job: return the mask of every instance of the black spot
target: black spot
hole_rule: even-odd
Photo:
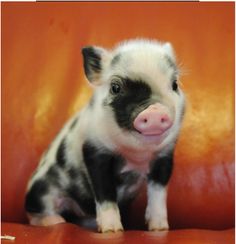
[[[58,148],[56,156],[57,164],[61,167],[63,168],[64,167],[66,163],[65,152],[65,140],[64,138],[61,142],[61,143]]]
[[[84,60],[84,67],[85,73],[88,79],[91,81],[92,78],[94,73],[99,73],[101,70],[101,56],[96,49],[91,46],[87,47],[85,47],[82,49],[82,53]]]
[[[72,122],[70,126],[70,130],[72,130],[78,122],[79,118],[80,117],[76,117],[73,122]]]
[[[56,165],[52,165],[54,166],[51,166],[48,170],[46,174],[47,180],[54,185],[59,187],[61,186],[60,181],[60,176],[58,170],[59,170]]]
[[[152,167],[150,172],[148,176],[148,180],[153,182],[158,183],[164,186],[168,183],[169,180],[172,173],[173,165],[173,153],[170,153],[169,155],[159,158],[152,162]]]
[[[119,175],[117,178],[117,186],[119,187],[123,187],[124,191],[128,194],[125,194],[124,199],[122,199],[122,205],[124,204],[123,202],[125,202],[125,204],[130,202],[134,199],[138,192],[132,191],[131,193],[129,190],[132,185],[134,185],[138,182],[140,178],[140,174],[134,171],[127,171],[129,172],[124,172],[120,174]]]
[[[83,171],[78,168],[74,167],[71,167],[67,172],[68,176],[70,180],[70,183],[66,190],[66,191],[70,197],[76,201],[82,210],[86,213],[91,215],[95,214],[95,204],[93,192],[89,183],[86,175]]]
[[[59,214],[67,221],[65,222],[69,222],[72,223],[77,224],[77,223],[79,219],[79,217],[72,211],[74,210],[64,210]]]
[[[44,208],[44,206],[42,202],[42,198],[48,191],[48,186],[47,181],[46,181],[42,179],[34,182],[31,188],[27,194],[26,195],[25,204],[25,208],[27,212],[32,213],[39,213],[43,212]]]
[[[130,186],[134,184],[138,181],[140,174],[136,173],[138,172],[132,171],[126,171],[128,172],[124,172],[118,175],[120,176],[117,179],[117,184],[118,186],[123,185],[125,185]]]
[[[86,190],[86,194],[81,194],[80,190],[78,185],[72,183],[67,189],[66,191],[69,196],[77,202],[77,203],[84,212],[89,215],[95,215],[96,211],[95,202],[90,186],[89,187],[84,181],[83,185],[84,189],[82,190]],[[81,183],[81,178],[80,181]],[[87,185],[87,187],[85,186]]]
[[[73,180],[77,179],[80,175],[81,174],[77,168],[73,167],[72,167],[68,170],[68,174],[71,180]]]
[[[111,64],[112,66],[116,65],[119,61],[121,57],[121,56],[122,55],[118,54],[114,56],[111,62]]]
[[[91,216],[85,215],[87,216],[80,216],[76,215],[73,211],[69,210],[65,210],[61,213],[60,213],[63,218],[68,222],[72,223],[86,229],[90,231],[96,232],[97,230],[97,224],[95,216],[95,214]]]
[[[118,124],[121,128],[124,128],[130,130],[134,129],[133,126],[133,121],[139,112],[146,108],[150,103],[151,93],[152,95],[151,89],[148,84],[140,80],[132,80],[128,78],[125,79],[121,79],[124,81],[123,82],[122,92],[112,97],[112,101],[109,104],[112,108],[115,114],[115,117]]]
[[[97,201],[102,202],[107,200],[110,201],[116,201],[116,184],[117,168],[123,163],[123,159],[118,155],[106,150],[98,150],[95,146],[88,142],[83,145],[83,153],[84,161],[87,167],[89,175],[90,175],[93,188]]]

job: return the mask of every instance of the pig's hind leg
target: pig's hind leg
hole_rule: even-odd
[[[25,207],[29,221],[31,225],[44,226],[52,225],[66,222],[64,218],[60,215],[60,213],[62,202],[62,198],[59,197],[59,191],[54,188],[52,189],[45,180],[41,179],[34,182],[32,186],[28,192],[26,196]]]
[[[31,225],[38,226],[48,226],[66,222],[64,218],[61,216],[57,214],[53,215],[44,215],[32,214],[28,213],[27,216]]]

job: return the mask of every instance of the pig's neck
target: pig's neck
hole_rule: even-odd
[[[150,163],[154,158],[155,157],[155,153],[153,151],[143,150],[135,150],[131,148],[124,147],[120,147],[118,150],[118,152],[125,160],[125,164],[122,170],[124,173],[124,171],[135,170],[139,171],[143,173],[147,173],[149,171],[149,167]]]

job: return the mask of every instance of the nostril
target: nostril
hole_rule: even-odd
[[[163,117],[161,119],[161,123],[163,123],[167,121],[167,119]]]
[[[148,121],[146,118],[142,121],[145,123],[149,122]]]
[[[163,117],[162,115],[160,121],[162,124],[170,122],[169,121],[169,117],[164,115]]]

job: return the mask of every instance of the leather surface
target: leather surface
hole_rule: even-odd
[[[68,118],[88,101],[92,91],[83,76],[81,46],[94,44],[109,47],[118,42],[128,38],[145,37],[171,41],[176,51],[183,73],[181,81],[187,100],[186,116],[175,153],[175,167],[169,188],[168,202],[169,220],[171,229],[188,228],[226,229],[234,227],[234,80],[234,3],[91,3],[2,3],[2,149],[2,221],[25,223],[26,219],[23,206],[26,184],[37,164],[40,156]],[[89,233],[81,231],[77,234],[73,231],[76,227],[70,225],[60,226],[54,228],[44,229],[15,225],[11,227],[7,224],[2,227],[10,230],[27,231],[36,237],[45,233],[49,239],[57,238],[81,238]],[[129,221],[133,229],[143,228],[146,197],[145,186],[129,211]],[[203,232],[201,237],[214,236],[214,232]],[[136,232],[129,235],[146,236],[146,233]],[[186,231],[180,232],[175,235],[185,237]],[[189,231],[192,236],[197,236],[196,231]],[[145,238],[150,239],[153,234],[148,234]],[[217,234],[223,236],[228,231]],[[170,233],[169,239],[175,234]]]
[[[108,243],[121,244],[121,243],[136,244],[140,243],[145,244],[157,243],[160,244],[187,244],[191,243],[196,244],[221,244],[225,243],[230,244],[234,244],[234,229],[232,229],[221,231],[199,230],[194,229],[182,230],[175,230],[175,231],[156,233],[158,232],[136,231],[130,231],[122,233],[109,233],[101,234],[85,230],[71,224],[61,224],[50,227],[33,227],[20,224],[4,223],[2,226],[2,235],[11,235],[16,237],[15,243],[20,244],[30,243],[39,244],[49,244],[53,243],[60,244],[68,243],[72,244],[76,243],[97,244],[104,244]],[[11,243],[8,241],[2,241],[2,243]]]

